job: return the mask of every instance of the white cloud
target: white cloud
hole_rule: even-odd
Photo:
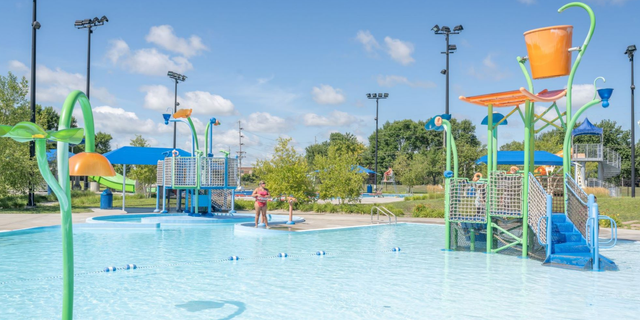
[[[86,91],[86,77],[78,73],[70,73],[58,68],[53,70],[43,65],[37,65],[37,81],[36,92],[38,101],[47,102],[60,102],[64,101],[69,93],[76,90]],[[116,98],[105,87],[96,87],[92,85],[90,95],[93,101],[99,101],[103,103],[110,104],[116,103]],[[20,61],[12,60],[9,63],[9,70],[20,75],[26,75],[30,72],[30,68]]]
[[[349,125],[358,122],[358,118],[345,112],[335,110],[330,113],[329,117],[322,116],[312,113],[305,114],[303,117],[304,124],[307,126],[331,126],[336,127]]]
[[[246,120],[243,121],[246,130],[250,131],[270,133],[281,133],[286,131],[292,129],[293,125],[289,123],[284,119],[270,114],[266,112],[256,112],[249,115]]]
[[[257,81],[259,85],[261,85],[269,82],[274,79],[275,76],[273,75],[269,76],[271,77],[265,78],[258,78]]]
[[[28,67],[23,63],[19,61],[15,60],[10,60],[8,66],[9,71],[20,74],[27,74],[30,68]]]
[[[387,36],[384,40],[387,46],[387,51],[391,58],[396,61],[404,65],[408,65],[416,61],[410,56],[414,50],[414,45],[410,42],[402,41],[398,39],[394,39]]]
[[[491,58],[492,58],[492,55],[490,53],[483,61],[483,63],[486,67],[491,68],[495,68],[496,66],[496,65]]]
[[[168,55],[160,52],[155,48],[146,48],[132,51],[124,40],[111,40],[111,46],[105,55],[114,65],[118,65],[129,72],[147,75],[164,76],[168,70],[174,71],[179,73],[183,73],[194,68],[187,58],[181,56],[171,57]]]
[[[509,77],[512,75],[504,68],[500,68],[493,60],[494,54],[488,54],[482,61],[482,68],[477,68],[471,65],[467,71],[467,74],[476,78],[480,80],[489,80],[498,81]]]
[[[158,123],[150,119],[142,120],[133,112],[127,111],[121,108],[116,108],[109,106],[100,106],[93,108],[94,123],[96,132],[101,131],[112,135],[113,139],[111,144],[113,149],[120,146],[129,145],[130,141],[137,134],[141,134],[152,146],[159,145],[158,141],[154,138],[149,137],[150,133],[156,135],[159,133],[158,128]],[[84,120],[80,108],[74,108],[73,116],[77,119],[80,127],[84,127]]]
[[[313,95],[313,99],[319,104],[339,104],[345,102],[345,97],[341,89],[336,89],[329,85],[322,84],[320,87],[313,87],[311,94]]]
[[[536,0],[518,0],[518,2],[528,5],[531,5],[536,3]]]
[[[235,107],[231,101],[220,96],[203,91],[191,91],[178,96],[179,108],[188,108],[193,109],[193,115],[213,115],[217,116],[232,115],[235,113]],[[173,109],[174,101],[175,97],[174,92],[167,87],[162,85],[141,86],[140,90],[145,93],[144,104],[145,108],[158,111],[163,112],[169,108]]]
[[[593,100],[594,96],[596,92],[593,84],[574,84],[572,87],[572,110],[576,110],[585,104]],[[563,111],[566,107],[566,96],[557,101],[557,104]]]
[[[173,28],[169,25],[152,26],[149,33],[145,38],[147,42],[155,44],[169,51],[175,52],[183,55],[183,56],[188,58],[199,54],[203,51],[209,50],[208,47],[203,44],[201,38],[195,35],[193,35],[188,39],[177,37],[174,33]]]
[[[425,82],[421,81],[409,81],[406,77],[394,75],[388,75],[384,76],[382,75],[378,75],[377,80],[378,84],[383,87],[393,87],[397,85],[406,85],[415,88],[432,88],[436,87],[436,84],[430,81]]]
[[[359,30],[356,36],[356,40],[360,42],[364,47],[364,49],[368,52],[372,52],[376,49],[380,48],[380,46],[373,35],[371,34],[369,30],[363,31],[364,30]]]

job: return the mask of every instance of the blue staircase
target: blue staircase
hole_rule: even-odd
[[[592,256],[592,250],[587,244],[585,239],[565,214],[553,214],[552,219],[551,238],[552,242],[551,251],[544,263],[544,265],[580,270],[593,270],[594,262]],[[599,254],[598,255],[600,271],[608,270],[613,271],[617,271],[618,267],[613,261]]]

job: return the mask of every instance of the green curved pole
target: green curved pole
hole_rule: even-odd
[[[447,119],[442,119],[442,124],[445,128],[447,136],[447,141],[451,146],[451,151],[447,153],[447,163],[450,163],[451,156],[453,160],[453,168],[454,178],[458,178],[458,158],[457,149],[456,145],[455,140],[452,135],[452,129],[451,124]],[[450,164],[447,165],[447,170],[451,170]]]
[[[62,319],[73,319],[74,268],[73,237],[71,214],[71,205],[68,152],[68,143],[64,142],[57,142],[57,149],[58,177],[58,183],[52,183],[46,173],[40,168],[41,173],[54,192],[57,196],[60,203],[62,237],[63,273],[63,302]],[[76,102],[80,103],[84,121],[85,129],[85,152],[95,152],[95,133],[93,116],[91,106],[89,100],[83,92],[77,90],[70,93],[67,97],[63,105],[58,126],[58,130],[67,129],[71,127],[71,118]],[[36,147],[44,142],[37,141]],[[60,188],[56,193],[56,187]],[[44,149],[46,149],[46,140],[45,143]]]
[[[586,50],[594,32],[596,24],[595,16],[591,8],[587,5],[583,3],[577,2],[573,2],[565,5],[558,9],[558,12],[561,13],[565,10],[572,7],[578,7],[582,8],[587,11],[590,18],[590,25],[588,33],[586,37],[582,46],[580,47],[579,52],[570,72],[568,80],[567,89],[566,99],[567,121],[568,124],[572,117],[572,86],[574,77],[583,55]]]
[[[205,156],[208,156],[209,154],[209,130],[211,130],[211,122],[209,122],[206,127],[205,134]],[[213,150],[211,150],[211,153],[213,153]]]
[[[199,150],[199,146],[198,139],[196,132],[195,127],[190,117],[187,117],[188,122],[194,138],[195,144],[195,149],[198,150]]]
[[[442,125],[444,126],[446,135],[447,146],[449,146],[446,151],[446,170],[451,171],[451,159],[453,155],[454,174],[454,178],[458,179],[458,161],[457,150],[455,140],[452,135],[451,126],[450,122],[446,119],[442,119]],[[445,240],[446,238],[445,248],[447,251],[451,249],[450,223],[449,219],[450,199],[450,180],[448,177],[445,181]]]

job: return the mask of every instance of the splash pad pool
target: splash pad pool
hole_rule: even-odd
[[[281,232],[268,230],[258,233],[239,232],[235,224],[200,225],[162,225],[154,229],[120,228],[77,228],[74,232],[76,243],[76,317],[80,319],[128,317],[149,318],[228,319],[404,319],[431,318],[525,318],[532,319],[567,318],[593,319],[604,317],[633,318],[637,313],[640,300],[634,292],[640,282],[640,244],[626,241],[607,253],[621,262],[621,271],[605,273],[579,272],[541,266],[538,261],[495,254],[448,252],[440,250],[444,230],[442,226],[405,224],[300,232]],[[56,318],[60,313],[61,257],[59,228],[52,227],[37,230],[3,233],[0,237],[0,298],[3,302],[0,319]],[[495,279],[495,288],[487,291],[487,279]],[[109,265],[119,268],[114,272],[103,272]],[[137,269],[121,268],[134,263]],[[235,255],[239,260],[228,260]],[[277,256],[286,252],[286,258]]]

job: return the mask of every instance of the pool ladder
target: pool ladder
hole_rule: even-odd
[[[374,223],[379,224],[386,223],[390,224],[392,223],[397,224],[397,218],[395,214],[394,214],[388,209],[382,206],[373,206],[371,210],[371,223],[374,224]],[[381,211],[388,219],[388,222],[383,220],[380,220],[380,215]],[[374,220],[374,209],[376,212],[376,220]],[[394,220],[392,222],[392,216]]]

